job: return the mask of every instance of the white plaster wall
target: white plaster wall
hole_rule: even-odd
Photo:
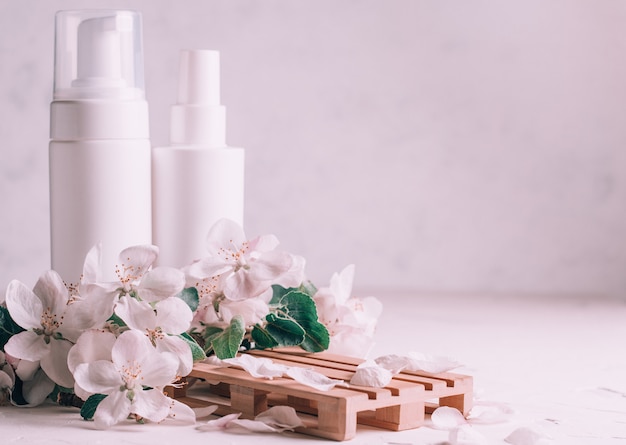
[[[168,108],[175,98],[178,52],[181,48],[219,49],[222,53],[222,99],[228,110],[228,142],[247,149],[246,230],[251,235],[274,232],[287,250],[307,257],[309,276],[321,286],[347,263],[357,264],[356,286],[364,288],[481,292],[591,293],[626,296],[626,3],[616,0],[489,1],[208,0],[0,0],[0,286],[15,277],[31,285],[49,265],[47,144],[52,81],[54,12],[60,9],[116,7],[137,9],[143,13],[147,94],[150,105],[153,145],[167,144]]]

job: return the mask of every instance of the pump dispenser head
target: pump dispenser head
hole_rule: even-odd
[[[112,98],[117,99],[144,99],[144,86],[142,61],[141,18],[138,12],[130,11],[95,10],[59,11],[56,17],[54,100],[74,100]]]
[[[183,50],[180,57],[178,93],[177,102],[171,109],[171,119],[170,136],[172,145],[200,145],[211,148],[226,147],[225,137],[226,127],[225,107],[220,104],[220,65],[219,52],[211,50]]]

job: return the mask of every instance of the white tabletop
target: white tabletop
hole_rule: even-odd
[[[623,444],[626,437],[626,356],[623,351],[626,337],[626,302],[607,299],[527,296],[507,297],[459,295],[414,295],[408,294],[379,295],[384,307],[371,357],[392,353],[404,354],[413,351],[451,356],[465,365],[454,372],[474,375],[475,402],[478,407],[504,406],[509,413],[498,423],[473,423],[472,428],[486,437],[486,443],[503,444],[506,437],[519,428],[528,428],[554,440],[546,443],[579,444]],[[208,443],[229,444],[319,443],[328,441],[296,433],[270,434],[235,434],[231,432],[200,432],[193,426],[135,424],[130,422],[106,431],[93,430],[93,424],[82,420],[77,409],[47,405],[35,408],[0,407],[0,428],[3,444],[148,444],[152,445]],[[428,419],[426,425],[414,430],[395,432],[360,426],[356,438],[349,443],[366,444],[441,444],[449,440],[448,432],[431,428]]]

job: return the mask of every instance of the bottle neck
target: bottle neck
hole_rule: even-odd
[[[203,146],[209,148],[219,148],[226,147],[225,137],[226,131],[226,111],[224,106],[218,105],[211,106],[201,105],[180,104],[172,106],[171,110],[170,133],[170,140],[172,145],[186,145]]]
[[[126,139],[149,139],[149,120],[148,105],[145,100],[120,101],[106,100],[58,100],[51,103],[51,111],[50,136],[52,140],[63,141],[88,140]]]

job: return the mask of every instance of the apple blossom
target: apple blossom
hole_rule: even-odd
[[[78,315],[85,312],[85,302],[72,300],[69,292],[60,276],[55,271],[47,271],[37,282],[32,291],[23,284],[15,280],[9,284],[6,294],[6,303],[8,311],[17,324],[26,330],[11,337],[5,346],[5,351],[13,357],[39,363],[44,372],[57,384],[64,387],[73,387],[74,381],[67,365],[67,356],[70,349],[82,331],[90,327],[91,318]]]
[[[177,336],[189,329],[193,314],[188,305],[178,297],[169,297],[152,305],[145,301],[140,301],[129,297],[120,299],[116,307],[115,312],[121,319],[125,321],[128,327],[143,333],[147,336],[158,351],[167,351],[175,354],[179,359],[178,375],[185,376],[192,372],[193,360],[190,348],[186,341]]]
[[[290,253],[275,250],[279,243],[274,235],[260,236],[251,240],[247,240],[243,229],[233,221],[226,219],[221,219],[212,226],[207,237],[207,248],[209,255],[184,269],[189,276],[199,279],[220,276],[221,291],[226,299],[235,301],[258,297],[265,293],[271,294],[271,285],[280,281],[281,277],[288,279],[298,275],[298,270],[294,270],[294,259]],[[297,261],[296,266],[304,263]]]
[[[330,287],[326,288],[320,288],[313,297],[317,308],[319,321],[326,326],[331,337],[329,352],[360,357],[365,357],[372,346],[372,339],[377,321],[383,306],[379,300],[373,297],[367,297],[362,299],[351,296],[354,273],[354,265],[349,265],[339,273],[335,273],[331,278]]]
[[[98,360],[77,365],[74,372],[75,380],[86,392],[93,394],[102,394],[106,396],[97,406],[94,417],[96,428],[105,428],[120,422],[132,414],[151,421],[160,422],[170,414],[172,407],[172,399],[164,395],[162,390],[164,386],[174,381],[176,377],[179,361],[174,354],[167,352],[158,352],[147,337],[134,329],[122,333],[116,340],[111,350],[111,360]]]

